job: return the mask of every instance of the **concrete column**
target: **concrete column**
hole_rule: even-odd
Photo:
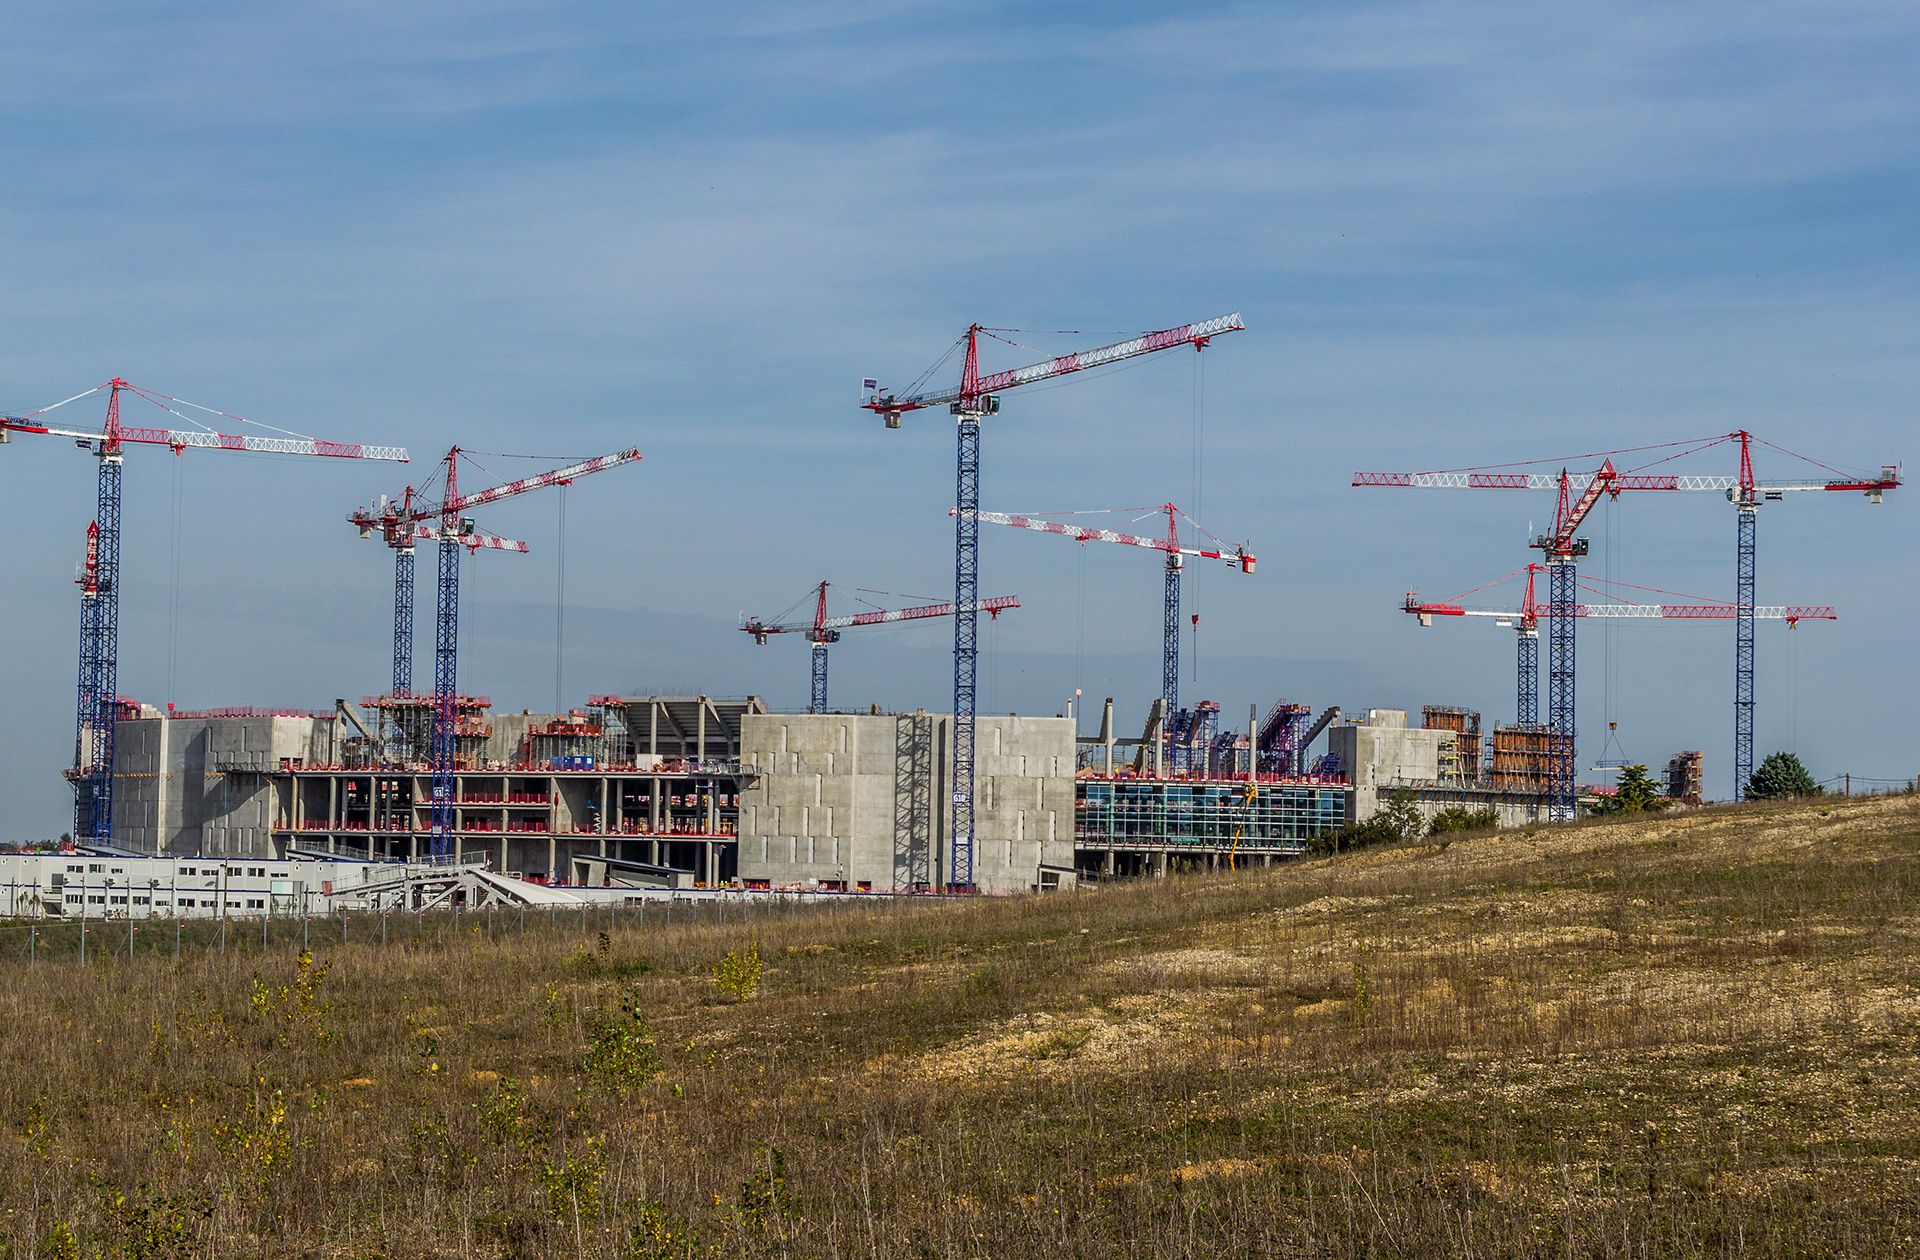
[[[508,869],[509,861],[509,839],[504,835],[501,840],[500,851],[500,864],[497,870],[503,873]]]
[[[557,838],[550,833],[549,839],[548,880],[551,882],[557,879]]]
[[[1116,852],[1110,845],[1104,852],[1102,869],[1104,875],[1111,877],[1115,875],[1116,869]]]
[[[1167,875],[1169,862],[1168,854],[1164,849],[1152,855],[1152,873],[1157,877],[1163,877]]]
[[[697,729],[695,758],[696,762],[703,761],[706,749],[706,724],[708,701],[704,695],[698,698],[696,730]]]

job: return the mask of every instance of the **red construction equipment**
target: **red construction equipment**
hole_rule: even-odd
[[[329,442],[300,435],[134,385],[118,377],[84,392],[18,416],[0,416],[0,443],[16,432],[69,438],[98,459],[96,515],[89,529],[86,570],[83,579],[74,764],[67,774],[76,791],[74,836],[103,845],[112,842],[114,726],[123,703],[117,693],[118,600],[123,451],[127,445],[163,446],[180,455],[188,449],[404,462],[409,458],[406,448]],[[108,394],[104,427],[98,432],[53,426],[41,420],[48,412],[104,391]],[[119,421],[122,393],[138,397],[190,427],[181,429],[126,426]],[[272,431],[272,436],[220,432],[187,414],[187,410]]]
[[[817,586],[814,618],[809,622],[768,622],[752,617],[746,619],[739,629],[753,637],[756,643],[764,645],[770,635],[786,633],[806,633],[812,645],[809,713],[819,714],[827,712],[827,651],[830,644],[838,641],[843,629],[949,616],[953,614],[955,607],[951,602],[897,609],[876,609],[863,613],[833,617],[827,615],[828,582],[822,581]],[[1007,596],[977,601],[975,611],[986,613],[995,621],[1000,613],[1020,606],[1018,597]]]
[[[977,637],[980,420],[999,411],[999,392],[1178,347],[1206,348],[1214,337],[1245,328],[1238,313],[1152,332],[1117,343],[1058,356],[1017,369],[983,375],[979,368],[978,339],[1011,331],[972,324],[944,357],[901,394],[882,389],[877,378],[864,378],[861,406],[883,417],[888,429],[898,429],[906,412],[943,405],[956,420],[954,686],[950,829],[952,858],[946,883],[955,888],[972,888]],[[958,389],[922,388],[934,372],[964,346],[961,377]]]
[[[385,537],[425,537],[418,528],[426,524],[439,545],[436,621],[434,711],[431,758],[434,776],[432,811],[435,856],[451,850],[454,814],[453,794],[458,711],[457,662],[460,549],[477,536],[465,511],[539,489],[567,485],[580,477],[643,458],[636,449],[629,448],[464,495],[458,489],[460,447],[455,446],[444,457],[440,501],[422,502],[417,491],[410,487],[396,509],[362,509],[349,518],[367,534],[377,527]]]
[[[1426,600],[1410,590],[1402,604],[1402,611],[1416,617],[1422,626],[1431,626],[1438,617],[1482,618],[1516,631],[1517,653],[1516,721],[1523,726],[1537,724],[1538,623],[1556,616],[1553,606],[1536,601],[1535,578],[1546,566],[1532,562],[1523,568],[1444,600]],[[1581,580],[1579,586],[1610,601],[1571,604],[1572,619],[1603,619],[1728,620],[1740,615],[1735,604],[1622,583],[1607,584],[1685,602],[1647,602],[1623,598],[1605,586]],[[1791,629],[1803,620],[1837,620],[1832,605],[1772,605],[1753,608],[1755,619],[1785,622]],[[1518,608],[1468,607],[1459,601],[1519,576],[1526,574],[1525,594]]]
[[[1043,520],[1024,515],[984,512],[977,513],[979,521],[1069,537],[1083,544],[1098,541],[1155,550],[1166,555],[1163,588],[1162,692],[1169,715],[1178,708],[1180,605],[1185,556],[1222,561],[1243,573],[1254,573],[1256,558],[1244,544],[1227,544],[1204,529],[1170,502],[1150,508],[1109,509],[1104,511],[1134,513],[1136,520],[1148,515],[1166,515],[1166,535],[1161,538],[1088,526]],[[1197,532],[1219,545],[1217,549],[1182,546],[1179,535],[1179,521],[1184,519]]]
[[[1587,549],[1585,540],[1574,537],[1579,521],[1601,492],[1614,496],[1631,490],[1722,493],[1736,509],[1735,634],[1735,745],[1733,763],[1736,796],[1744,796],[1753,760],[1755,578],[1756,569],[1755,520],[1760,503],[1783,500],[1787,493],[1810,491],[1862,493],[1873,504],[1902,483],[1898,467],[1884,464],[1877,474],[1850,473],[1757,438],[1742,429],[1728,434],[1580,456],[1607,460],[1595,474],[1553,474],[1513,470],[1561,461],[1537,460],[1426,472],[1366,472],[1354,474],[1354,486],[1512,490],[1558,490],[1561,499],[1554,532],[1534,543],[1544,551],[1551,580],[1550,606],[1563,608],[1574,604],[1574,560]],[[1550,725],[1572,745],[1574,617],[1556,616],[1550,619]],[[1830,476],[1759,482],[1753,468],[1752,447],[1757,444],[1822,470]],[[1738,449],[1738,468],[1732,476],[1648,471],[1727,443]],[[1571,751],[1556,782],[1555,815],[1570,818],[1573,802]],[[1614,470],[1612,455],[1648,454],[1647,462],[1625,471]]]

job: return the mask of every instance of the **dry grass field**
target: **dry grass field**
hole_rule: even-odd
[[[9,1256],[623,1257],[1808,1256],[1920,1255],[1920,798],[1897,797],[1748,808],[1403,846],[1266,871],[1118,886],[1041,899],[759,915],[742,922],[502,935],[471,921],[418,947],[326,946],[306,963],[283,952],[12,966],[0,978],[0,1248]]]

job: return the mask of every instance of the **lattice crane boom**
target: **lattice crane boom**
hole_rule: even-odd
[[[756,617],[745,618],[739,628],[763,646],[773,634],[804,633],[812,645],[809,713],[827,712],[828,646],[839,641],[841,631],[845,629],[951,616],[956,606],[948,602],[897,609],[878,609],[856,614],[829,617],[827,606],[828,581],[821,581],[815,591],[815,611],[812,619],[802,622],[769,622]],[[974,612],[987,614],[994,620],[1003,612],[1020,607],[1019,598],[1012,596],[1002,596],[976,601]]]
[[[1124,341],[1077,351],[1009,371],[981,374],[977,347],[981,334],[994,332],[974,323],[961,337],[964,353],[960,383],[956,389],[910,389],[901,394],[882,389],[877,378],[864,379],[862,407],[882,416],[888,429],[899,429],[904,413],[945,404],[956,420],[954,676],[953,733],[951,753],[950,865],[946,884],[960,889],[973,887],[975,716],[977,637],[980,420],[999,411],[999,392],[1186,345],[1201,351],[1214,337],[1245,328],[1237,313],[1147,333]]]
[[[1043,520],[1027,516],[983,511],[977,514],[982,523],[1002,525],[1065,536],[1079,542],[1099,541],[1150,549],[1169,554],[1222,561],[1246,573],[1254,572],[1257,558],[1242,545],[1229,550],[1207,549],[1182,546],[1177,540]],[[1159,510],[1178,510],[1169,505],[1163,505]]]
[[[976,323],[966,333],[966,364],[959,388],[937,389],[897,396],[879,391],[878,382],[860,405],[886,418],[890,427],[897,427],[901,414],[934,406],[975,403],[993,394],[1185,345],[1203,349],[1213,337],[1245,329],[1238,312],[1168,329],[1149,332],[1127,340],[1054,357],[1020,368],[982,375],[977,368],[977,335],[987,329]]]
[[[1738,606],[1732,603],[1579,603],[1574,604],[1570,616],[1583,619],[1670,620],[1730,620],[1739,615]],[[1415,616],[1423,626],[1431,626],[1435,617],[1490,618],[1503,627],[1518,626],[1527,620],[1523,609],[1471,607],[1443,602],[1420,600],[1416,594],[1409,594],[1402,611]],[[1752,611],[1756,620],[1785,622],[1792,625],[1804,620],[1837,621],[1837,613],[1832,605],[1758,605]],[[1560,615],[1550,608],[1542,608],[1537,615],[1544,617]]]
[[[1242,573],[1254,573],[1257,559],[1245,544],[1207,548],[1184,545],[1179,535],[1179,522],[1183,515],[1174,503],[1164,503],[1146,511],[1166,516],[1166,534],[1162,537],[1046,520],[1026,515],[989,512],[976,513],[981,522],[1067,537],[1081,543],[1102,542],[1157,551],[1166,556],[1162,606],[1162,693],[1169,715],[1178,708],[1180,648],[1179,644],[1182,571],[1186,557],[1221,561]],[[1199,532],[1206,532],[1188,518]]]

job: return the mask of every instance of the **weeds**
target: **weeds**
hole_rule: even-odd
[[[757,942],[742,950],[728,950],[714,967],[712,977],[714,987],[727,999],[738,1002],[752,998],[758,990],[763,972],[763,965]]]
[[[428,922],[405,950],[353,944],[278,971],[258,954],[122,960],[109,968],[0,970],[0,1141],[15,1157],[0,1185],[0,1255],[30,1257],[573,1255],[639,1260],[857,1255],[879,1260],[1230,1256],[1914,1255],[1920,1141],[1920,800],[1896,797],[1715,810],[1393,846],[1268,871],[1138,882],[1059,897],[803,910],[742,924],[655,921],[590,942],[530,934],[513,947]],[[727,957],[779,959],[778,982],[726,991]]]
[[[650,1028],[642,1018],[637,995],[628,991],[620,997],[616,1011],[605,1014],[591,1027],[589,1045],[581,1064],[583,1074],[591,1087],[614,1095],[625,1094],[659,1073],[662,1061]]]

